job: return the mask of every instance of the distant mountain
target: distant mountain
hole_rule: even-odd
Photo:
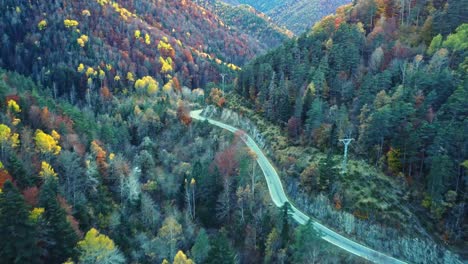
[[[290,0],[224,0],[222,1],[233,5],[239,5],[246,4],[251,6],[260,11],[265,13],[278,7],[279,7],[286,4],[285,3],[289,1]]]
[[[215,14],[231,29],[247,34],[253,41],[257,42],[261,49],[266,50],[276,47],[281,44],[287,39],[295,35],[284,27],[280,27],[263,13],[248,5],[243,4],[234,6],[218,0],[195,0],[194,2],[208,9]]]
[[[287,0],[281,1],[277,0],[269,1],[243,0],[223,0],[223,1],[234,5],[247,4],[262,12],[263,12],[279,25],[284,26],[296,34],[301,34],[322,18],[335,12],[338,7],[342,5],[351,3],[351,0]]]

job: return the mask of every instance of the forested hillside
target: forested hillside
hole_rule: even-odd
[[[239,28],[239,30],[257,38],[260,46],[265,50],[277,47],[287,39],[292,37],[293,33],[287,29],[278,26],[269,18],[266,15],[247,5],[239,5],[235,6],[224,3],[218,0],[197,0],[195,2],[200,4],[219,16],[225,23],[231,27]]]
[[[290,32],[273,24],[269,18],[247,6],[233,7],[211,1],[95,0],[0,1],[0,263],[113,263],[213,264],[262,263],[362,263],[366,261],[324,241],[311,222],[299,226],[291,219],[288,203],[277,209],[255,154],[243,144],[244,132],[231,133],[192,118],[189,111],[211,105],[222,116],[225,112],[255,127],[264,141],[263,150],[278,171],[290,202],[334,231],[376,251],[413,263],[459,263],[458,253],[466,255],[466,235],[468,102],[467,65],[468,21],[465,0],[359,0],[324,18],[304,35],[290,39]],[[342,149],[338,139],[352,137],[347,173],[340,173]],[[281,1],[256,1],[259,11],[275,10]]]
[[[335,13],[336,9],[342,5],[348,4],[352,2],[351,0],[290,0],[266,13],[275,22],[286,27],[290,30],[299,35],[306,31],[317,22],[326,16]]]
[[[258,1],[252,0],[224,0],[222,1],[233,5],[240,5],[244,4],[249,5],[260,11],[265,13],[284,4],[285,0],[256,0]]]
[[[307,33],[245,66],[238,76],[236,90],[248,102],[247,106],[283,129],[288,136],[288,143],[272,138],[277,149],[280,166],[299,181],[312,198],[323,192],[339,209],[343,208],[364,219],[373,218],[377,220],[392,212],[388,204],[386,186],[367,193],[365,186],[352,190],[358,172],[338,177],[321,170],[321,163],[305,165],[301,162],[301,154],[295,155],[290,146],[298,153],[309,145],[331,155],[342,154],[343,146],[338,139],[353,138],[350,151],[352,159],[363,160],[381,170],[390,178],[395,179],[405,192],[399,204],[406,204],[431,234],[435,234],[447,244],[466,248],[466,208],[468,185],[466,178],[468,154],[468,85],[466,77],[468,70],[468,22],[466,1],[459,0],[439,1],[385,1],[361,0],[352,5],[341,7],[336,14],[324,18]],[[401,228],[406,222],[393,224],[387,219],[380,222]]]
[[[218,80],[220,71],[234,70],[249,59],[263,51],[258,41],[254,41],[247,35],[235,30],[231,30],[213,13],[189,1],[142,1],[144,2],[99,0],[95,1],[37,1],[29,2],[3,1],[0,10],[3,14],[0,29],[2,33],[1,59],[0,66],[30,75],[37,81],[54,88],[58,97],[67,93],[71,97],[84,98],[88,89],[93,93],[104,87],[112,87],[112,92],[120,92],[134,83],[138,79],[148,75],[163,84],[171,80],[193,89],[203,87],[209,82]]]
[[[351,0],[272,0],[268,1],[246,0],[222,0],[225,2],[234,5],[243,5],[241,4],[249,5],[266,14],[273,21],[277,24],[284,27],[298,35],[309,29],[312,25],[324,17],[331,14],[335,13],[335,11],[339,6],[351,3]]]
[[[193,122],[188,113],[190,106],[199,107],[207,102],[222,106],[225,101],[222,91],[214,87],[219,80],[219,73],[232,73],[244,62],[263,50],[251,36],[225,25],[219,17],[189,1],[7,1],[0,1],[0,30],[2,38],[0,64],[0,256],[2,263],[253,263],[283,261],[307,262],[312,257],[352,263],[360,262],[357,258],[324,244],[310,226],[298,227],[292,225],[287,213],[272,206],[265,183],[253,157],[236,136],[215,130],[206,124]],[[303,249],[313,244],[316,249],[311,257]]]
[[[410,1],[401,6],[392,1],[360,0],[354,5],[345,6],[315,25],[310,32],[255,60],[243,68],[236,85],[239,94],[249,101],[249,106],[264,117],[281,126],[287,132],[289,143],[315,147],[326,153],[342,153],[342,145],[338,139],[353,138],[350,153],[353,159],[362,159],[384,171],[389,177],[397,179],[408,191],[406,199],[428,229],[433,230],[448,244],[464,247],[466,240],[466,223],[468,139],[468,56],[468,16],[468,3],[464,0],[434,1]],[[331,188],[323,186],[321,175],[315,164],[311,167],[296,168],[294,175],[300,175],[301,186],[314,196],[325,190],[331,191],[328,196],[343,199],[345,208],[352,211],[360,207],[354,198],[356,194],[347,194],[346,185],[338,188],[347,178],[337,178]],[[372,214],[377,212],[370,205],[368,200],[364,208]]]

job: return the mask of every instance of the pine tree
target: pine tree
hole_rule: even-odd
[[[283,247],[285,247],[288,243],[290,241],[289,222],[289,214],[290,204],[287,202],[286,201],[282,207],[282,221],[281,238]]]
[[[215,238],[213,242],[207,258],[205,263],[210,264],[232,264],[236,263],[236,259],[235,254],[233,251],[225,234],[222,230],[219,235]]]
[[[207,257],[211,247],[210,244],[209,238],[205,230],[205,229],[202,228],[199,232],[195,241],[195,243],[192,248],[191,251],[193,258],[196,262],[197,263],[204,263],[204,262]]]
[[[323,243],[320,239],[320,236],[314,228],[310,219],[309,222],[305,225],[300,226],[296,229],[294,243],[292,247],[293,249],[293,255],[294,263],[314,263],[318,260],[319,254],[323,247]]]
[[[0,258],[2,263],[38,263],[39,256],[36,244],[36,232],[34,227],[29,218],[29,212],[23,198],[17,188],[9,181],[4,184],[0,199]]]
[[[41,207],[45,208],[44,216],[46,221],[46,226],[45,228],[47,231],[45,235],[44,248],[46,252],[46,256],[45,257],[49,263],[62,263],[70,257],[74,257],[76,253],[75,246],[78,240],[78,238],[71,226],[66,217],[66,213],[57,200],[57,179],[53,177],[47,177],[41,191],[39,199],[39,203]]]
[[[329,189],[331,184],[335,181],[336,176],[339,174],[339,170],[336,167],[337,163],[330,152],[329,151],[326,158],[322,158],[319,163],[319,183],[321,190],[327,190]]]
[[[7,168],[7,169],[15,180],[16,183],[19,188],[22,189],[29,187],[33,185],[34,180],[33,178],[28,176],[26,170],[25,171],[22,161],[15,155],[17,154],[11,154],[9,158],[9,162]]]

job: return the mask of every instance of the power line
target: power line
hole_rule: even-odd
[[[342,172],[343,174],[347,172],[347,163],[348,151],[348,147],[350,144],[354,139],[352,138],[347,138],[338,140],[344,144],[344,156],[342,166]]]

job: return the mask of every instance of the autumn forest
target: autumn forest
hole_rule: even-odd
[[[142,0],[38,1],[0,0],[0,263],[81,263],[85,264],[154,263],[173,264],[303,263],[462,263],[467,260],[468,142],[468,2],[464,0],[344,0],[322,1],[184,0],[170,1]]]

